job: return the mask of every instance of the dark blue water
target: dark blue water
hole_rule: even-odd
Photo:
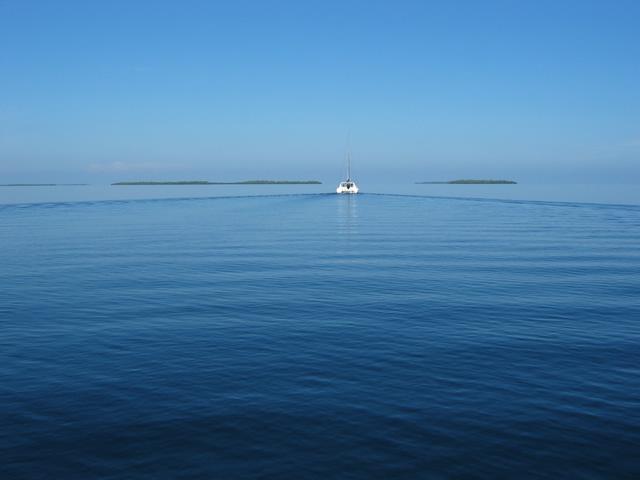
[[[9,479],[176,478],[492,478],[640,478],[640,207],[424,198],[366,194],[356,197],[321,195],[13,205],[0,208],[0,477]]]

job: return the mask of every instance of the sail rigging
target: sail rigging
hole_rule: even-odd
[[[337,187],[336,192],[340,194],[346,193],[353,194],[358,193],[359,189],[355,182],[351,178],[351,157],[350,138],[349,134],[347,142],[347,151],[346,155],[347,165],[347,177],[346,181],[340,182],[339,186]]]

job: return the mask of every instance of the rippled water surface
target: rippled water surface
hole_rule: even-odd
[[[355,197],[313,194],[251,197],[53,203],[0,206],[0,478],[319,478],[640,478],[640,207],[590,204],[448,199],[366,194]]]

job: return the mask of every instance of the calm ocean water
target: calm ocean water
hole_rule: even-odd
[[[435,198],[365,194],[354,197],[323,194],[248,197],[29,203],[0,206],[0,477],[9,479],[176,478],[381,478],[640,478],[640,206]]]
[[[162,198],[208,198],[214,196],[243,196],[285,194],[334,193],[337,183],[327,181],[319,185],[219,185],[161,186],[111,186],[107,184],[66,186],[12,187],[0,186],[0,204],[42,203],[109,200],[155,199]],[[395,194],[399,192],[411,195],[456,198],[481,198],[492,199],[616,204],[631,205],[640,205],[640,186],[632,184],[524,184],[508,185],[461,185],[431,184],[421,185],[392,179],[384,182],[365,179],[359,185],[362,193],[384,193]]]

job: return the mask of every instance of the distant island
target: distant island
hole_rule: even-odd
[[[146,185],[284,185],[294,185],[321,184],[322,182],[315,180],[250,180],[231,182],[213,182],[202,180],[189,180],[187,181],[126,181],[113,183],[110,185],[119,186]]]
[[[459,180],[443,181],[432,181],[416,182],[416,184],[517,184],[517,182],[510,180],[504,180],[482,179],[457,179]]]

